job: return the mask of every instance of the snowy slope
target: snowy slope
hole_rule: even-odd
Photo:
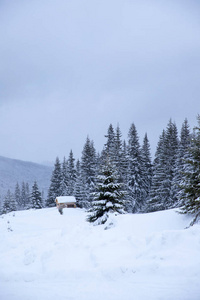
[[[0,299],[5,300],[65,300],[69,299],[84,300],[176,300],[200,300],[200,226],[196,225],[188,229],[184,229],[190,222],[190,218],[178,214],[173,210],[148,214],[120,215],[112,218],[113,225],[107,230],[103,229],[110,224],[95,227],[85,221],[86,213],[79,209],[65,209],[62,216],[54,208],[40,210],[22,211],[0,217]]]
[[[21,185],[22,182],[28,182],[31,188],[35,180],[38,182],[40,189],[44,191],[45,195],[46,195],[50,184],[50,180],[53,168],[51,167],[29,162],[13,159],[8,158],[0,156],[0,194],[3,198],[9,188],[13,193],[17,182]]]

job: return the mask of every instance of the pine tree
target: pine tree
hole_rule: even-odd
[[[142,176],[142,170],[141,163],[142,161],[140,143],[139,145],[139,140],[136,128],[134,124],[132,124],[129,131],[128,136],[128,174],[127,183],[129,191],[129,199],[132,203],[132,212],[137,212],[141,211],[143,203],[143,199],[142,195],[143,195],[144,184]]]
[[[182,213],[190,214],[194,214],[194,218],[191,224],[192,226],[200,217],[200,115],[198,115],[197,119],[198,123],[198,127],[195,127],[193,137],[191,142],[191,146],[189,151],[191,156],[187,159],[186,164],[186,168],[181,186],[184,192],[183,194],[182,192],[182,198],[183,202]]]
[[[165,181],[165,163],[166,159],[165,152],[165,138],[166,134],[164,129],[161,135],[160,135],[156,150],[155,157],[153,165],[153,172],[152,183],[150,193],[150,198],[147,202],[148,206],[147,211],[150,212],[158,211],[163,209],[163,205],[164,197],[165,190],[163,185]]]
[[[123,144],[121,139],[122,135],[119,126],[119,124],[116,129],[115,138],[115,146],[114,159],[114,163],[116,166],[116,170],[119,176],[119,180],[120,182],[124,182],[123,173],[124,175],[124,168],[123,170],[124,164],[123,166],[125,158],[123,156],[124,152],[123,151]]]
[[[48,193],[48,197],[46,202],[46,206],[49,207],[51,207],[55,206],[55,201],[56,197],[62,195],[61,185],[62,181],[62,174],[60,161],[58,157],[57,157],[55,162],[54,169],[52,173],[51,181]]]
[[[29,188],[29,184],[24,182],[22,182],[21,189],[21,205],[22,209],[27,209],[31,208],[30,195]]]
[[[191,137],[189,125],[187,119],[185,119],[183,123],[181,128],[180,141],[177,154],[177,158],[175,163],[174,174],[172,185],[172,190],[174,201],[174,207],[179,207],[183,205],[181,197],[182,190],[181,190],[180,186],[182,179],[185,167],[185,162],[189,157],[189,148],[191,144]]]
[[[145,213],[146,209],[146,203],[149,198],[150,190],[151,190],[152,176],[152,167],[150,149],[150,145],[147,135],[146,133],[143,142],[143,144],[141,152],[142,166],[142,174],[144,186],[142,197],[143,197],[142,201],[144,205],[143,209],[142,209]]]
[[[178,132],[175,122],[174,124],[170,118],[166,131],[165,149],[166,155],[166,163],[165,161],[166,169],[165,168],[166,172],[165,182],[166,192],[164,205],[164,209],[168,209],[174,206],[175,200],[176,202],[175,196],[172,185],[174,176],[175,174],[175,163],[177,158],[179,143],[178,136]]]
[[[40,191],[39,190],[37,182],[35,181],[32,187],[31,198],[32,208],[37,209],[41,209],[43,207],[42,200],[42,195]]]
[[[60,184],[61,194],[59,195],[64,196],[68,195],[68,180],[69,182],[68,177],[68,162],[65,157],[64,157],[61,169],[61,182]]]
[[[77,207],[83,208],[86,207],[86,203],[84,202],[84,198],[85,192],[84,185],[81,174],[81,169],[80,162],[81,161],[77,160],[76,165],[76,180],[75,184],[74,193],[76,199],[76,203]]]
[[[15,199],[16,205],[17,203],[17,208],[18,210],[22,209],[21,194],[19,183],[17,181],[15,188],[15,194],[14,192]]]
[[[88,136],[82,152],[81,163],[81,175],[84,189],[82,191],[83,199],[81,200],[85,203],[86,207],[84,208],[86,208],[90,207],[92,199],[91,194],[94,190],[96,181],[97,165],[96,150],[95,150],[93,141],[90,141],[89,137]]]
[[[16,211],[16,209],[17,209],[15,200],[14,195],[10,192],[12,191],[8,190],[6,195],[4,199],[2,210],[3,215],[4,214],[14,211]]]
[[[124,204],[123,199],[122,184],[118,182],[118,177],[112,166],[111,162],[107,160],[106,164],[102,168],[102,175],[98,176],[97,190],[94,194],[94,199],[92,203],[92,207],[89,211],[88,222],[92,222],[96,225],[103,224],[107,221],[109,217],[109,213],[124,213]]]
[[[113,162],[111,163],[115,163],[116,157],[116,139],[114,129],[112,125],[113,124],[110,124],[106,135],[105,136],[107,139],[107,141],[102,152],[102,161],[106,162],[106,161],[109,156],[109,160]]]
[[[71,150],[69,155],[68,164],[67,172],[68,176],[67,175],[68,181],[68,190],[66,195],[70,195],[68,196],[74,195],[74,192],[76,180],[76,174],[75,165],[74,163],[75,159],[74,159],[72,150]]]
[[[176,125],[170,120],[166,129],[167,130],[163,130],[162,136],[160,136],[153,166],[153,172],[152,185],[150,195],[150,199],[148,202],[148,210],[151,211],[168,209],[174,206],[176,200],[173,191],[173,185],[172,185],[175,172],[175,164],[177,157],[179,142],[178,137],[178,133]]]

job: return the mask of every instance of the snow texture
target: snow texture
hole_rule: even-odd
[[[94,226],[86,221],[86,211],[79,209],[65,209],[65,214],[61,216],[54,207],[49,209],[22,211],[8,214],[0,217],[0,299],[5,300],[65,300],[71,299],[82,300],[139,300],[200,300],[200,226],[197,224],[185,230],[192,219],[184,215],[177,214],[175,210],[164,211],[146,214],[127,214],[121,215],[109,214],[109,219],[104,225]]]

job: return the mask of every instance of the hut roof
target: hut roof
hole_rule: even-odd
[[[73,196],[58,196],[60,197],[56,197],[56,199],[58,202],[59,203],[71,203],[71,202],[75,203],[76,202],[76,198]]]

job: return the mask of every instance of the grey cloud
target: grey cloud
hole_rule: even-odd
[[[156,139],[170,117],[174,118],[179,124],[186,117],[195,121],[200,93],[199,82],[200,68],[200,41],[199,37],[200,27],[198,12],[200,8],[197,1],[170,1],[164,2],[152,1],[104,1],[82,1],[78,0],[70,1],[59,0],[55,1],[11,1],[1,1],[0,18],[0,55],[1,59],[0,74],[0,109],[6,107],[5,119],[2,115],[2,121],[9,128],[9,123],[21,122],[25,113],[32,121],[27,127],[27,132],[31,132],[34,144],[40,146],[36,157],[23,153],[23,149],[19,147],[17,156],[37,160],[45,155],[43,144],[48,144],[51,139],[55,139],[55,146],[51,145],[48,156],[50,160],[57,150],[63,152],[75,147],[78,154],[87,133],[94,139],[99,148],[103,144],[105,131],[110,122],[120,123],[125,137],[131,122],[135,121],[142,135],[149,129],[155,147]],[[22,120],[14,139],[22,139],[26,132]],[[68,142],[63,144],[57,133],[63,131]],[[12,148],[13,143],[7,139],[4,154],[8,147]],[[39,115],[34,121],[33,111]],[[16,154],[9,149],[10,157]],[[55,118],[59,120],[58,124],[54,122]],[[29,152],[27,144],[25,153]],[[14,134],[8,131],[9,136]]]

